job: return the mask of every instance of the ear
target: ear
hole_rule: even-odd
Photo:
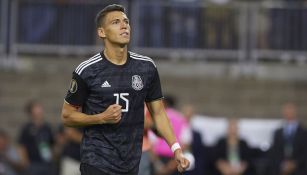
[[[97,33],[100,39],[101,38],[105,38],[106,37],[104,29],[101,27],[97,29]]]

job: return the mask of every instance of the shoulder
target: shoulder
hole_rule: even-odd
[[[300,124],[297,125],[297,130],[302,132],[306,132],[307,131],[306,128],[305,128]]]
[[[79,75],[81,75],[84,71],[88,70],[88,68],[94,65],[98,62],[102,60],[101,54],[99,53],[96,54],[88,59],[79,64],[76,68],[74,72],[78,74]]]
[[[224,149],[224,148],[226,145],[226,139],[223,135],[223,137],[218,138],[215,143],[215,149]]]
[[[129,56],[130,54],[131,59],[142,62],[146,64],[149,64],[155,67],[156,69],[156,65],[152,58],[151,58],[147,56],[146,56],[136,53],[129,51]]]
[[[239,143],[241,146],[248,147],[248,144],[246,140],[241,138],[239,138]]]
[[[274,130],[272,134],[272,135],[274,139],[278,139],[284,136],[282,136],[283,134],[283,128],[278,128]]]
[[[274,133],[275,134],[282,134],[284,129],[282,128],[284,127],[279,127],[281,128],[277,128]]]
[[[49,123],[45,122],[43,125],[43,128],[46,130],[51,131],[52,129],[51,130],[51,125]]]
[[[303,127],[304,126],[298,125],[297,129],[297,133],[301,135],[304,135],[306,138],[307,134],[307,130]]]
[[[28,122],[26,123],[22,126],[21,131],[21,132],[25,133],[23,132],[28,132],[32,127],[33,126],[32,123]]]
[[[224,135],[223,137],[219,138],[217,142],[218,145],[225,145],[227,140],[227,139]]]
[[[29,136],[30,130],[31,132],[32,124],[31,123],[27,123],[22,126],[20,131],[19,132],[19,139],[24,139]]]

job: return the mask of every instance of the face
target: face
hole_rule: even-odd
[[[284,119],[288,121],[295,121],[297,118],[297,110],[295,105],[291,103],[287,103],[289,104],[285,104],[283,107],[283,110],[282,111]]]
[[[112,11],[114,12],[109,12],[105,17],[104,22],[100,28],[98,28],[98,37],[103,38],[105,43],[124,45],[124,46],[128,44],[130,40],[130,26],[129,21],[125,13],[124,13],[120,11]]]
[[[32,119],[35,120],[42,120],[43,118],[43,109],[41,105],[39,104],[35,104],[32,108]]]

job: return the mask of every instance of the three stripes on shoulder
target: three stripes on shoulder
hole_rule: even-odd
[[[104,58],[102,58],[100,53],[99,53],[95,55],[89,59],[85,61],[84,61],[80,64],[79,65],[75,70],[75,72],[79,75],[81,75],[82,71],[87,67],[102,60]],[[130,56],[133,59],[145,61],[149,61],[150,62],[156,67],[156,66],[153,60],[149,57],[137,54],[133,52],[130,52],[129,50]]]
[[[101,53],[99,53],[95,55],[89,59],[81,63],[75,70],[75,72],[79,75],[81,75],[82,71],[87,67],[95,63],[100,61],[101,59],[102,61],[102,58],[100,54]]]
[[[151,62],[156,68],[156,66],[153,60],[149,57],[137,54],[133,52],[128,52],[130,53],[130,57],[134,59],[146,61],[147,61]]]

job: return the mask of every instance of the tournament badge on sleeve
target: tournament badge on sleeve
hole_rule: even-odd
[[[77,91],[78,87],[76,80],[72,79],[70,83],[70,88],[69,89],[70,93],[75,93]]]

